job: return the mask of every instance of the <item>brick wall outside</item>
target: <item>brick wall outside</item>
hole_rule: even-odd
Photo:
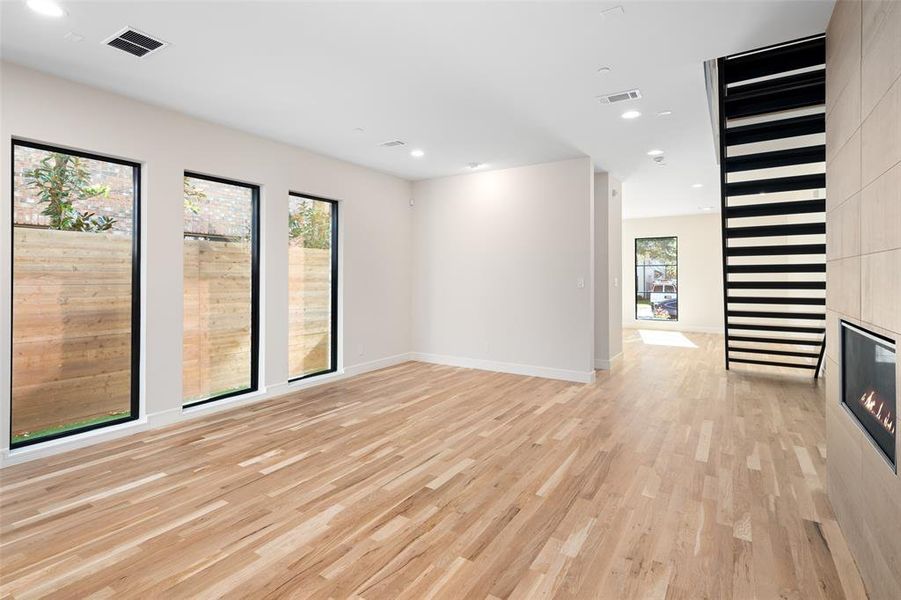
[[[195,208],[199,210],[196,214],[185,205],[185,232],[203,235],[212,235],[232,237],[246,237],[250,234],[252,214],[252,194],[249,188],[193,178],[189,178],[190,184],[206,194],[206,198],[194,201]]]
[[[92,185],[105,185],[109,187],[109,195],[75,203],[76,210],[93,212],[99,216],[108,216],[117,220],[112,229],[117,233],[128,234],[132,231],[133,195],[133,177],[131,167],[103,161],[83,159],[91,174]],[[15,172],[14,201],[14,223],[22,225],[49,226],[50,218],[41,214],[46,205],[39,202],[35,192],[27,183],[23,175],[24,171],[40,166],[40,161],[47,157],[49,153],[45,151],[16,145],[14,158]]]
[[[243,237],[249,235],[251,223],[251,191],[246,188],[191,178],[191,183],[206,194],[206,198],[193,201],[197,213],[185,206],[185,233],[206,236]],[[133,226],[133,176],[131,167],[98,160],[82,159],[90,171],[92,185],[104,185],[109,187],[109,195],[75,202],[76,209],[114,218],[113,233],[130,234]],[[49,155],[47,151],[16,145],[15,152],[14,223],[18,225],[49,226],[50,218],[41,214],[46,205],[39,202],[34,190],[29,187],[23,175],[25,171],[39,166],[41,161]]]

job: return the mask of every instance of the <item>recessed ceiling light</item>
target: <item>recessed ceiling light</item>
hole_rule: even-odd
[[[602,66],[597,69],[597,72],[601,74],[605,74],[611,72],[611,67],[607,66]]]
[[[469,169],[474,170],[479,169],[485,166],[484,163],[476,162],[471,162],[467,164],[467,165]]]
[[[419,158],[424,156],[424,151],[420,149],[415,149],[410,152],[410,155],[413,157]]]
[[[702,188],[703,186],[703,184],[701,183],[696,183],[691,185],[692,188]]]
[[[67,12],[57,3],[52,0],[27,0],[27,6],[33,11],[41,15],[56,18],[63,17]]]
[[[662,117],[672,115],[672,111],[670,110],[662,110],[664,111],[659,111],[657,114],[658,117]]]
[[[81,35],[71,31],[66,33],[63,37],[65,40],[76,43],[83,41],[84,37]]]
[[[659,156],[663,155],[664,153],[662,150],[658,149],[653,149],[649,151],[648,150],[647,155],[652,157]]]
[[[637,118],[641,116],[641,112],[634,110],[630,110],[622,113],[621,118],[629,120]]]

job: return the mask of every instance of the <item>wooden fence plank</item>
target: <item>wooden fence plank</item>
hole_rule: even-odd
[[[119,235],[16,228],[14,234],[13,409],[13,435],[129,410],[131,339],[131,238]],[[231,389],[249,386],[250,379],[250,248],[246,243],[184,240],[184,290],[183,393],[185,399],[206,397]],[[327,369],[330,358],[331,288],[330,251],[289,247],[289,368],[292,376]]]

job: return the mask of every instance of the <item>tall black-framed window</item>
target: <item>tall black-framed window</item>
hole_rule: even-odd
[[[11,148],[12,298],[10,446],[16,448],[137,419],[139,415],[140,373],[140,184],[141,168],[138,163],[54,146],[13,139]]]
[[[674,321],[678,320],[678,241],[676,236],[669,237],[635,238],[635,319],[640,320],[655,320]]]
[[[289,291],[289,377],[292,381],[336,371],[338,358],[337,336],[338,332],[338,201],[290,191],[289,198]]]
[[[258,390],[259,372],[259,186],[197,173],[184,172],[184,323],[183,354],[183,401],[186,408]]]

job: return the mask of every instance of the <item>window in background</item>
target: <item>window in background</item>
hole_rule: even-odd
[[[334,201],[293,193],[289,197],[289,376],[292,380],[335,371],[337,360],[337,220],[338,203]]]
[[[140,326],[139,260],[140,170],[139,164],[37,144],[13,141],[12,204],[12,300],[11,447],[18,447],[131,420],[138,418]]]
[[[184,325],[183,352],[183,394],[185,406],[196,405],[256,390],[258,386],[259,256],[258,214],[259,206],[259,190],[257,186],[186,172],[184,179]]]
[[[639,238],[635,240],[636,289],[635,312],[636,319],[649,320],[678,320],[678,254],[676,237],[662,237],[658,238]]]

